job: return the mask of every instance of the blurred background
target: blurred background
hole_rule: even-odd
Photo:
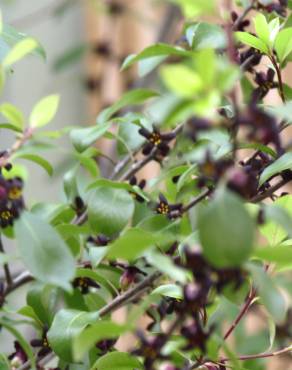
[[[61,102],[58,113],[50,129],[73,125],[86,125],[93,123],[98,112],[103,108],[117,100],[124,90],[131,87],[150,86],[153,79],[151,75],[145,80],[137,81],[135,69],[123,72],[119,70],[122,62],[129,54],[136,53],[155,41],[174,41],[176,33],[170,29],[178,29],[180,16],[178,10],[164,1],[152,0],[0,0],[4,22],[29,35],[38,39],[45,49],[47,56],[46,64],[38,57],[27,57],[16,65],[12,75],[8,78],[2,98],[3,102],[11,102],[23,111],[27,118],[33,106],[40,98],[52,93],[60,94]],[[44,193],[47,201],[56,201],[60,195],[62,175],[69,165],[66,153],[71,146],[64,136],[57,151],[48,151],[48,160],[57,167],[53,178],[49,178],[41,169],[34,165],[29,165],[30,179],[26,190],[28,199],[33,203],[44,199]],[[0,149],[6,149],[13,139],[12,135],[1,130]],[[110,147],[107,154],[111,155]]]

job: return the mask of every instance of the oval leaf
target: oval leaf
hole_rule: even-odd
[[[78,336],[81,332],[87,325],[95,322],[98,318],[98,312],[87,312],[69,309],[61,309],[56,315],[54,319],[51,327],[47,335],[50,345],[54,352],[62,359],[69,362],[73,362],[73,356],[72,351],[73,339]]]
[[[59,105],[59,101],[60,99],[58,95],[50,95],[40,100],[35,106],[32,111],[29,119],[31,127],[40,127],[44,126],[50,122],[54,117],[57,111]]]
[[[105,355],[98,359],[91,369],[92,370],[132,370],[142,369],[144,368],[140,362],[134,357],[127,353],[121,352],[113,352]]]
[[[59,286],[70,291],[71,287],[70,281],[74,278],[75,268],[74,259],[67,246],[54,228],[43,220],[38,216],[27,212],[26,211],[16,223],[15,230],[18,242],[18,246],[23,259],[23,261],[35,278],[47,284]]]
[[[200,209],[198,221],[199,234],[204,254],[210,263],[217,267],[227,267],[238,266],[245,262],[252,253],[255,228],[254,223],[244,206],[241,200],[235,195],[228,190],[220,189],[213,200],[209,203],[207,207]]]
[[[288,152],[283,155],[273,162],[272,164],[265,168],[260,177],[259,185],[261,186],[261,185],[271,177],[276,174],[281,172],[292,168],[292,152]]]
[[[127,224],[133,215],[134,209],[134,202],[132,197],[126,190],[102,186],[93,191],[88,202],[88,215],[90,224],[93,231],[97,233],[102,233],[110,236],[121,231]]]

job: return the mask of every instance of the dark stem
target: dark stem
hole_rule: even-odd
[[[228,338],[237,326],[250,307],[253,301],[256,296],[256,292],[255,288],[251,288],[251,289],[247,297],[245,302],[240,311],[238,315],[230,327],[227,331],[224,336],[224,340],[227,340]]]
[[[146,278],[131,289],[127,291],[123,294],[118,296],[112,301],[108,304],[99,310],[99,313],[100,317],[107,315],[107,314],[112,312],[117,309],[126,302],[133,297],[138,297],[139,292],[144,292],[145,288],[147,287],[147,288],[151,286],[155,280],[156,280],[161,276],[161,272],[155,272]]]
[[[282,179],[282,180],[278,182],[278,183],[272,186],[266,191],[262,193],[257,195],[250,200],[251,202],[256,203],[261,201],[271,196],[278,190],[291,181],[291,179]]]
[[[12,285],[13,282],[12,279],[8,263],[5,263],[3,267],[4,268],[4,272],[6,281],[8,287]],[[0,234],[0,251],[1,253],[5,253],[3,244],[2,239]]]
[[[274,56],[273,55],[269,56],[269,57],[276,71],[277,76],[279,85],[279,93],[283,103],[285,103],[286,102],[284,93],[284,89],[283,84],[281,72],[276,60]]]
[[[204,199],[209,195],[212,193],[213,189],[207,189],[201,194],[193,200],[187,205],[185,206],[181,209],[181,213],[184,213],[188,211],[193,207],[203,200]]]
[[[236,31],[238,26],[239,26],[239,25],[254,7],[255,0],[253,0],[251,4],[247,7],[241,15],[237,18],[232,27],[233,30]]]
[[[242,361],[256,359],[261,359],[266,358],[273,357],[289,353],[290,352],[292,352],[292,345],[290,346],[285,348],[274,352],[257,354],[251,355],[247,355],[239,356],[237,359]],[[226,358],[220,360],[223,362],[230,361],[231,361],[230,359]]]

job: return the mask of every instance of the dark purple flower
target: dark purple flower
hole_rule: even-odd
[[[10,363],[12,370],[16,369],[25,363],[28,359],[26,352],[25,352],[18,341],[15,341],[14,344],[15,350],[12,354],[8,356],[8,358],[10,361]]]
[[[73,282],[72,284],[75,289],[79,289],[81,292],[81,294],[88,294],[90,291],[90,287],[98,289],[101,286],[92,279],[88,277],[76,277]]]
[[[42,336],[39,340],[39,338],[33,339],[30,342],[31,346],[37,348],[39,348],[37,355],[39,357],[43,357],[47,355],[47,354],[51,352],[51,349],[47,338],[47,334],[48,328],[44,326]]]
[[[139,131],[140,135],[141,135],[147,139],[147,141],[143,148],[142,152],[145,156],[146,155],[150,154],[152,150],[156,147],[158,151],[158,154],[164,157],[168,155],[170,148],[168,144],[168,143],[174,139],[176,135],[172,132],[166,133],[162,133],[155,127],[153,127],[153,131],[151,132],[147,129],[143,127],[139,129]]]

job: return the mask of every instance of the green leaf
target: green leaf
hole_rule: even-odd
[[[136,105],[140,104],[144,102],[148,99],[155,97],[157,97],[159,94],[151,90],[145,89],[136,89],[128,92],[123,95],[116,103],[109,107],[105,109],[98,115],[97,119],[97,123],[100,124],[104,123],[110,119],[113,115],[121,109],[125,107],[125,106]]]
[[[103,320],[105,321],[99,321],[83,330],[81,334],[74,339],[73,343],[73,347],[74,359],[77,361],[81,361],[86,353],[97,343],[102,340],[113,339],[117,338],[129,328],[127,326],[118,324],[113,322]]]
[[[53,168],[52,166],[47,160],[40,156],[36,154],[24,153],[18,152],[13,155],[13,158],[20,158],[28,160],[38,164],[39,165],[47,172],[49,176],[52,176],[53,174]]]
[[[256,15],[256,16],[253,20],[254,22],[256,33],[259,39],[261,39],[268,47],[270,44],[270,32],[268,24],[266,19],[264,15],[260,13]]]
[[[204,14],[212,13],[214,11],[216,2],[213,0],[206,1],[204,0],[195,0],[197,1],[189,0],[170,0],[170,1],[175,3],[180,6],[186,18],[193,18],[198,16]]]
[[[163,273],[164,273],[174,280],[184,284],[187,282],[189,276],[187,271],[175,265],[170,257],[157,252],[153,250],[154,251],[150,251],[146,254],[146,258],[148,262],[149,263]]]
[[[25,38],[17,43],[9,52],[5,57],[2,63],[4,67],[9,67],[13,64],[21,59],[34,50],[38,47],[38,43],[35,39],[31,38]]]
[[[140,256],[143,252],[149,248],[154,246],[157,241],[157,237],[152,233],[150,233],[138,228],[129,229],[108,247],[108,257],[114,259],[119,258],[130,261],[133,261]]]
[[[254,252],[253,256],[262,260],[274,263],[276,263],[278,267],[283,267],[287,266],[292,265],[292,246],[290,245],[278,245],[273,247],[269,246],[270,247],[259,248]]]
[[[17,132],[21,132],[23,131],[12,124],[8,123],[0,123],[0,129],[6,129]]]
[[[89,222],[93,231],[97,233],[102,233],[111,236],[121,231],[127,224],[133,216],[134,208],[134,202],[132,197],[126,190],[102,186],[92,191],[88,204],[88,214]]]
[[[74,259],[66,244],[54,228],[43,220],[38,216],[28,212],[24,212],[19,220],[15,223],[15,230],[19,249],[24,263],[33,275],[36,278],[45,283],[59,286],[67,290],[71,290],[71,285],[70,283],[74,276],[75,270],[75,266]]]
[[[254,19],[253,19],[256,32],[257,35],[259,39],[260,39],[268,46],[270,42],[270,32],[268,23],[265,16],[263,14],[259,13],[258,13]]]
[[[287,308],[284,297],[276,286],[274,282],[269,275],[265,272],[263,268],[257,265],[249,264],[248,267],[253,277],[255,285],[258,291],[260,297],[263,304],[276,322],[277,323],[281,323],[285,318]]]
[[[280,157],[271,164],[265,168],[260,177],[259,184],[260,186],[272,176],[285,170],[292,169],[292,152],[287,152]]]
[[[72,350],[73,341],[82,331],[87,325],[92,324],[99,318],[98,312],[87,312],[69,309],[61,309],[55,316],[51,327],[47,334],[48,339],[51,347],[56,354],[63,360],[69,362],[74,362]]]
[[[135,370],[139,369],[143,370],[144,368],[140,362],[134,357],[127,353],[121,352],[113,352],[105,355],[98,359],[91,369],[92,370]]]
[[[230,267],[239,266],[247,260],[252,253],[254,236],[255,232],[255,227],[254,223],[240,198],[230,191],[221,188],[207,206],[199,208],[198,221],[199,234],[203,250],[205,256],[211,264],[217,267]]]
[[[226,45],[226,34],[220,26],[211,23],[199,22],[201,23],[193,24],[187,28],[186,33],[186,37],[191,48],[196,50],[209,49],[207,48],[214,49],[223,49]]]
[[[93,127],[82,128],[80,129],[75,129],[71,131],[70,136],[73,144],[75,148],[78,152],[82,152],[84,151],[89,147],[96,142],[96,140],[103,136],[111,126],[111,122],[105,122],[93,126]]]
[[[9,103],[3,103],[0,107],[0,111],[3,116],[17,129],[21,131],[22,131],[24,124],[24,118],[22,112],[18,110],[15,106]]]
[[[269,205],[265,205],[264,210],[265,217],[268,221],[260,228],[261,233],[266,237],[271,245],[276,245],[280,243],[287,235],[292,237],[292,214],[291,210],[292,198],[289,194],[276,200],[273,204]]]
[[[178,95],[187,98],[191,98],[199,92],[202,87],[204,83],[199,75],[191,68],[181,64],[177,64],[173,65],[164,66],[161,70],[161,76],[165,85],[172,91]]]
[[[277,56],[281,64],[282,63],[283,63],[286,58],[292,51],[292,27],[291,27],[283,29],[279,32],[275,40],[275,42],[274,47],[277,53]]]
[[[153,290],[151,293],[151,295],[160,295],[173,298],[175,299],[179,299],[179,300],[183,298],[183,294],[181,286],[173,284],[164,284],[166,285],[161,285]]]
[[[260,51],[265,54],[269,54],[269,52],[268,48],[263,41],[256,37],[246,32],[236,32],[235,34],[238,41],[239,41],[244,44],[259,50]]]
[[[10,49],[14,47],[18,42],[28,38],[26,34],[19,32],[14,28],[6,24],[5,23],[2,32],[0,36],[0,43],[2,51],[4,48],[4,56],[2,52],[1,53],[1,61],[6,56]],[[43,47],[41,46],[39,42],[37,48],[31,53],[34,55],[40,56],[44,61],[46,58],[46,53]]]
[[[31,113],[29,120],[31,127],[42,127],[46,125],[51,121],[52,121],[57,111],[59,105],[59,101],[60,101],[59,95],[50,95],[40,100],[34,107]]]
[[[56,303],[57,293],[57,289],[51,286],[35,283],[30,288],[27,294],[27,303],[33,310],[37,317],[43,324],[50,326],[52,320],[54,316]]]
[[[150,46],[146,48],[141,52],[138,54],[134,54],[127,57],[123,63],[121,69],[123,70],[129,67],[135,63],[146,59],[146,60],[151,58],[151,59],[155,57],[161,57],[165,56],[166,57],[171,55],[182,56],[189,56],[193,54],[180,47],[176,46],[174,46],[162,43],[158,43]]]
[[[54,62],[53,67],[54,71],[59,72],[61,72],[73,64],[79,61],[84,55],[88,47],[84,44],[80,44],[82,45],[74,46],[74,47],[67,50],[61,55],[57,57],[57,58]]]

